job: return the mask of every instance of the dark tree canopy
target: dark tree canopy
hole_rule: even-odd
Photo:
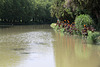
[[[51,0],[0,0],[0,21],[2,22],[11,23],[15,24],[13,23],[23,23],[21,22],[26,23],[32,22],[39,23],[44,23],[45,22],[46,23],[50,23],[54,21],[53,19],[55,18],[53,16],[52,18],[50,12]]]

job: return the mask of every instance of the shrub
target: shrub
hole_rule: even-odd
[[[95,32],[93,33],[90,31],[88,31],[87,42],[90,43],[95,44],[93,43],[98,43],[98,38],[100,35],[100,33],[99,32]]]
[[[53,28],[55,28],[56,24],[57,23],[52,23],[50,26]]]
[[[80,30],[78,31],[82,31],[82,29],[84,26],[85,24],[87,26],[95,24],[94,23],[94,22],[90,16],[86,14],[84,14],[77,16],[75,19],[75,26]]]

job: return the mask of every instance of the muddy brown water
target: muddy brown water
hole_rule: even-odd
[[[0,28],[0,67],[100,67],[100,47],[99,45],[95,45],[87,44],[84,39],[82,39],[77,36],[71,36],[67,35],[67,36],[57,32],[53,32],[55,31],[48,25],[32,25],[30,26],[16,26]]]

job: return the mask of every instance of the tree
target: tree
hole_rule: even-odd
[[[92,17],[95,22],[96,25],[99,25],[100,23],[99,24],[100,20],[99,21],[100,17],[100,4],[99,0],[54,0],[52,5],[51,8],[51,15],[53,16],[57,16],[55,17],[60,18],[67,19],[65,18],[69,19],[72,23],[75,19],[75,17],[79,16],[81,14],[88,14]]]
[[[50,14],[50,10],[51,2],[53,1],[49,0],[0,0],[0,19],[2,19],[2,21],[8,23],[6,22],[13,23],[14,24],[24,22],[22,23],[39,22],[43,23],[46,22],[51,22],[50,19],[53,19]]]
[[[99,0],[66,0],[65,4],[65,8],[72,8],[73,11],[71,12],[74,12],[76,16],[80,15],[81,14],[87,14],[91,15],[91,16],[95,21],[96,24],[98,24],[100,16],[100,4]]]

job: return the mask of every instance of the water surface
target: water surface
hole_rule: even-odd
[[[35,26],[15,26],[7,28],[1,28],[0,31],[0,67],[55,67],[54,56],[53,50],[53,46],[52,41],[53,41],[51,31],[53,30],[48,26],[50,25],[43,25],[45,26],[39,25]]]
[[[100,67],[100,46],[98,45],[87,44],[86,42],[87,41],[83,39],[78,36],[72,36],[68,35],[66,36],[60,33],[56,32],[55,35],[55,37],[54,37],[56,41],[53,42],[54,45],[55,43],[54,48],[54,52],[56,67]]]
[[[0,67],[100,67],[100,47],[99,45],[95,45],[87,44],[85,40],[80,38],[77,36],[72,36],[68,35],[66,36],[63,34],[56,32],[48,25],[32,25],[30,26],[16,26],[10,27],[0,28]]]

